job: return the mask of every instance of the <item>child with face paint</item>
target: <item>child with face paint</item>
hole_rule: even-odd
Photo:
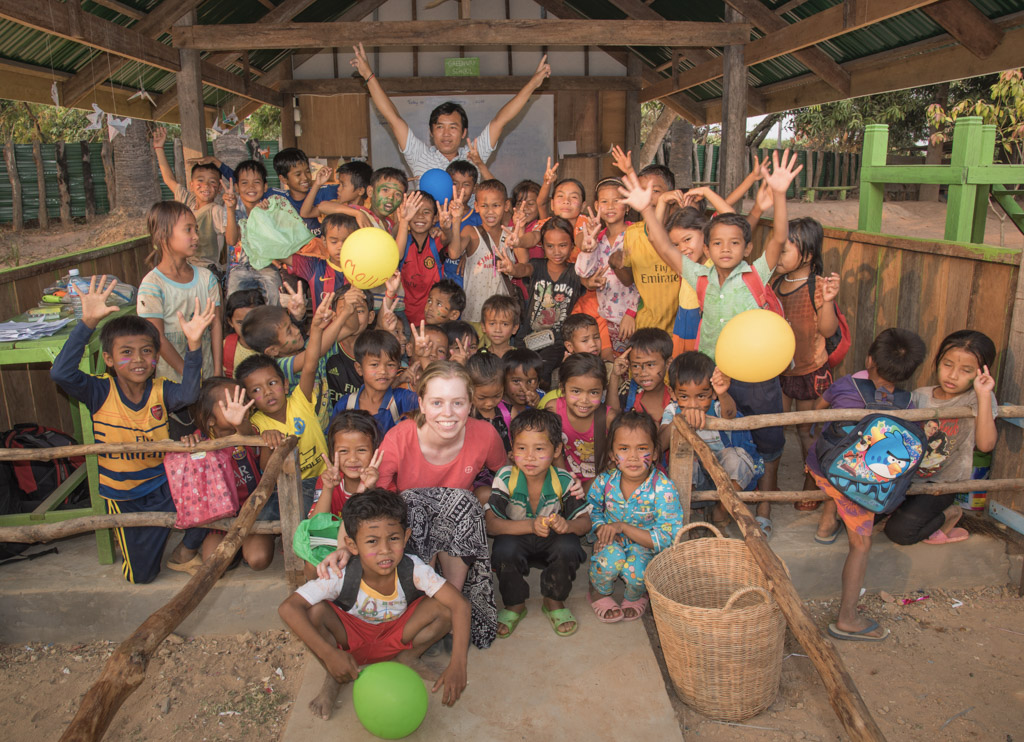
[[[378,227],[394,234],[397,222],[396,211],[402,202],[408,186],[407,178],[403,172],[395,168],[385,167],[372,172],[368,186],[361,191],[356,187],[350,187],[340,168],[338,177],[346,187],[344,191],[340,189],[337,200],[321,201],[313,205],[311,197],[303,207],[302,216],[313,215],[345,214],[356,218],[359,228],[368,227]],[[319,172],[325,172],[324,183],[331,173],[326,168]],[[367,195],[370,201],[369,209],[364,204]]]
[[[649,415],[631,410],[619,415],[613,422],[608,433],[609,443],[605,453],[603,471],[591,485],[587,499],[591,508],[592,536],[595,540],[593,556],[590,562],[590,602],[599,620],[605,623],[636,620],[645,613],[649,603],[644,578],[645,568],[656,553],[671,545],[684,520],[677,492],[671,480],[655,467],[659,452],[656,423]],[[625,582],[624,598],[621,605],[611,597],[618,577]]]

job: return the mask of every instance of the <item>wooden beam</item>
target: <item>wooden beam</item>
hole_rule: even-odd
[[[819,48],[812,47],[792,53],[795,58],[841,93],[849,96],[850,82],[849,73],[845,72],[836,61]],[[724,0],[728,5],[744,15],[747,20],[767,34],[787,28],[788,23],[756,0]]]
[[[980,59],[948,35],[852,61],[842,66],[851,74],[851,96],[856,97],[946,82],[998,72],[1021,66],[1021,49],[1024,45],[1024,14],[996,22],[1005,34],[1003,41],[988,59]],[[842,95],[812,74],[758,88],[764,96],[766,113],[784,111],[844,99]],[[721,98],[707,102],[705,112],[708,122],[719,122],[721,114]]]
[[[515,19],[507,20],[353,22],[261,24],[258,35],[251,34],[252,26],[247,24],[205,25],[173,29],[175,47],[216,51],[237,49],[240,38],[249,49],[315,48],[366,43],[373,47],[388,46],[502,46],[513,45],[562,47],[585,45],[622,45],[626,40],[630,46],[716,46],[747,43],[750,31],[750,24],[700,23],[669,21],[632,21]]]
[[[933,3],[936,0],[860,0],[851,7],[848,3],[837,5],[747,44],[744,51],[746,63],[750,66],[820,43],[849,32]],[[652,100],[699,85],[721,77],[723,69],[721,59],[704,63],[675,77],[647,88],[641,94],[641,101]]]
[[[505,77],[433,77],[377,78],[388,95],[414,95],[498,92],[519,92],[531,78],[524,76]],[[591,91],[616,90],[639,91],[643,84],[642,77],[630,76],[584,77],[580,76],[550,77],[537,89],[537,93],[561,91]],[[339,78],[283,80],[278,87],[283,92],[300,95],[366,94],[366,86],[362,80],[351,77]]]
[[[198,6],[202,0],[165,0],[129,29],[141,38],[134,38],[132,43],[123,45],[119,48],[126,51],[141,51],[144,46],[153,46],[152,42],[166,31],[176,19]],[[97,85],[113,76],[125,63],[124,56],[132,56],[122,52],[122,56],[99,55],[83,66],[65,86],[63,99],[69,105],[76,103],[87,95]],[[54,0],[40,0],[40,2],[26,3],[36,6],[61,6]],[[85,16],[92,15],[79,9],[80,15]],[[69,6],[75,3],[70,2],[63,5]],[[109,24],[118,28],[117,24]]]
[[[749,509],[739,498],[727,474],[707,445],[679,416],[673,420],[675,432],[689,443],[716,485],[719,500],[739,526],[749,553],[767,577],[770,591],[785,617],[789,627],[819,674],[827,692],[829,702],[850,739],[856,742],[885,742],[885,738],[867,707],[835,646],[823,636],[792,583],[786,567],[772,550]]]
[[[924,12],[977,57],[984,59],[991,55],[1003,40],[1003,31],[983,13],[970,0],[945,0],[924,8]]]
[[[719,191],[724,194],[729,194],[738,186],[745,176],[747,168],[746,129],[747,108],[745,92],[747,88],[747,68],[744,58],[744,46],[732,45],[724,48],[723,98],[726,102],[721,130],[721,149],[718,168]],[[725,10],[725,20],[737,20],[743,17],[733,8],[727,6]]]
[[[137,9],[133,7],[115,0],[92,0],[93,2],[134,20],[141,20],[146,17],[146,12]]]
[[[186,168],[190,162],[203,157],[207,154],[207,141],[203,105],[203,96],[200,53],[196,50],[179,49],[181,71],[175,75],[179,102],[179,115],[181,123],[181,137]],[[196,22],[196,11],[192,10],[177,21],[176,25],[188,26]]]
[[[631,89],[626,92],[625,99],[625,133],[623,147],[627,152],[640,152],[641,143],[642,113],[638,95],[639,89]],[[627,74],[640,82],[644,62],[637,55],[630,55],[627,61]]]
[[[792,11],[808,2],[810,0],[789,0],[780,6],[771,11],[780,16]]]

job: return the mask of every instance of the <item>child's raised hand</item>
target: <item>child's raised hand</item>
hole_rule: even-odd
[[[408,224],[422,205],[423,199],[422,195],[419,191],[415,191],[405,197],[399,209],[399,220],[403,223]]]
[[[581,277],[580,280],[582,285],[590,290],[597,291],[603,288],[607,283],[607,277],[606,273],[599,273],[589,278]]]
[[[611,153],[614,166],[624,174],[634,173],[631,157],[632,151],[624,152],[622,148],[618,144],[612,146]]]
[[[382,449],[378,448],[372,456],[370,461],[367,466],[360,471],[360,483],[356,492],[364,492],[375,487],[379,479],[379,467],[382,461],[383,453]]]
[[[314,187],[318,188],[326,184],[330,180],[332,173],[330,167],[325,166],[318,169],[314,178]]]
[[[312,319],[312,327],[316,328],[325,329],[331,324],[335,317],[335,312],[332,308],[335,296],[334,292],[326,292],[323,295],[315,313]],[[355,293],[361,295],[361,291],[353,289],[346,293],[344,304],[348,306],[349,294]]]
[[[748,177],[759,174],[761,169],[761,161],[756,153],[753,158],[753,165],[749,174],[748,173]]]
[[[429,337],[425,328],[425,320],[421,320],[419,327],[414,324],[410,325],[414,346],[414,356],[418,358],[432,358],[435,350],[433,341]]]
[[[546,538],[550,533],[550,529],[548,523],[549,519],[548,516],[541,516],[533,519],[533,534],[541,538]]]
[[[766,181],[762,180],[761,185],[759,186],[755,200],[756,206],[760,208],[762,214],[771,210],[774,204],[772,191],[768,186]]]
[[[465,213],[465,201],[461,198],[454,198],[449,205],[449,211],[451,222],[452,229],[461,227],[462,219]]]
[[[629,368],[631,348],[628,348],[614,360],[613,365],[612,373],[619,378],[623,379],[627,377],[629,372]]]
[[[822,289],[822,298],[824,302],[834,301],[838,296],[840,285],[840,278],[838,274],[834,272],[828,276],[824,277],[820,281]]]
[[[245,398],[246,394],[244,388],[240,386],[236,386],[233,392],[230,388],[225,388],[224,393],[225,400],[218,401],[218,405],[227,423],[233,426],[237,429],[244,423],[248,416],[248,411],[253,405],[255,400],[250,400],[246,405]]]
[[[215,319],[216,315],[216,309],[212,299],[207,299],[205,310],[200,310],[200,299],[196,296],[194,313],[190,319],[186,321],[181,311],[177,312],[180,327],[188,343],[189,350],[196,350],[200,348],[202,336]]]
[[[351,66],[356,69],[366,82],[373,75],[372,70],[370,66],[362,42],[357,45],[353,46],[354,57],[350,62]]]
[[[680,189],[664,192],[660,198],[660,202],[667,204],[674,203],[681,208],[687,206],[693,206],[695,209],[703,196],[698,193],[693,193],[700,189],[691,189],[684,194]]]
[[[706,423],[706,415],[704,411],[694,408],[681,408],[680,413],[689,426],[698,430],[704,428]]]
[[[233,180],[227,179],[222,179],[222,200],[225,208],[234,211],[237,206],[238,201],[236,192],[235,192]]]
[[[557,178],[557,172],[559,165],[558,161],[552,165],[551,156],[547,157],[545,171],[543,179],[543,185],[550,187],[553,185]]]
[[[995,387],[995,379],[990,375],[989,368],[986,364],[973,380],[973,386],[976,392],[980,396],[987,396],[991,394]]]
[[[162,150],[167,140],[167,130],[161,126],[157,126],[154,128],[152,140],[154,149],[158,149]]]
[[[450,360],[455,362],[461,365],[465,365],[470,355],[470,342],[468,338],[455,338],[454,346],[450,350]]]
[[[450,229],[452,224],[450,209],[449,200],[445,199],[443,203],[439,204],[437,210],[437,218],[439,226],[445,229]]]
[[[710,380],[712,388],[715,394],[719,396],[728,392],[732,380],[727,376],[717,367],[715,367]]]
[[[633,173],[626,173],[623,178],[625,187],[620,187],[619,191],[622,196],[620,202],[634,209],[639,213],[642,212],[650,206],[653,193],[653,184],[649,184],[646,189],[641,187],[637,176]]]
[[[107,301],[118,282],[115,278],[111,277],[111,283],[104,289],[103,284],[107,278],[106,274],[99,277],[91,276],[88,293],[79,293],[82,305],[82,323],[93,330],[103,318],[118,311],[117,306],[108,306]]]
[[[340,548],[326,556],[317,567],[317,577],[321,579],[328,579],[332,577],[341,578],[342,572],[350,559],[351,555],[347,548]]]
[[[272,451],[284,444],[285,438],[284,434],[276,430],[266,430],[261,433],[261,437],[268,448]]]
[[[321,497],[327,496],[329,499],[331,494],[336,487],[342,483],[343,476],[341,470],[341,453],[336,451],[333,462],[326,453],[322,453],[321,457],[324,463],[324,468],[320,474],[321,488]]]
[[[514,267],[512,262],[506,255],[496,254],[497,264],[498,270],[505,275],[513,276],[514,272]]]
[[[783,153],[780,161],[778,151],[772,153],[772,173],[766,180],[768,187],[775,193],[785,193],[796,176],[804,167],[797,164],[797,154],[787,149]]]
[[[279,302],[281,306],[285,307],[289,314],[296,320],[301,322],[305,315],[306,306],[305,299],[303,292],[302,283],[298,283],[296,288],[293,289],[287,282],[282,283],[282,288],[279,294]]]
[[[531,407],[535,407],[538,405],[541,398],[539,393],[536,388],[532,388],[527,391],[526,397],[527,401],[527,405]]]

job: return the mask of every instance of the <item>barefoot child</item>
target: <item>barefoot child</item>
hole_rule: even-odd
[[[107,276],[91,279],[88,293],[81,294],[83,315],[54,361],[50,378],[90,410],[96,442],[105,443],[165,440],[169,439],[167,410],[189,406],[198,397],[202,363],[201,340],[217,314],[211,299],[202,310],[198,297],[194,301],[194,311],[188,320],[178,311],[177,322],[187,343],[180,384],[154,375],[161,341],[154,324],[130,315],[115,318],[106,324],[100,334],[103,359],[108,371],[103,377],[84,374],[79,368],[87,342],[100,321],[118,310],[106,302],[118,282],[114,279],[104,288]],[[162,453],[150,452],[132,455],[99,455],[99,491],[110,514],[133,512],[175,512],[175,507],[168,488]],[[123,559],[122,571],[127,581],[143,585],[156,579],[170,529],[162,527],[114,528]]]
[[[400,495],[377,487],[353,497],[345,505],[344,542],[352,557],[339,574],[307,582],[282,603],[278,611],[285,622],[316,656],[327,672],[321,692],[309,706],[314,715],[329,719],[342,684],[356,680],[359,666],[395,660],[414,668],[429,681],[434,679],[433,692],[443,687],[442,701],[449,707],[455,704],[465,687],[470,626],[470,606],[460,593],[417,557],[403,554],[410,535],[407,506]],[[453,637],[453,652],[448,666],[438,678],[418,658],[451,630]]]
[[[553,465],[561,452],[562,427],[557,417],[549,411],[531,409],[521,414],[512,423],[512,463],[496,472],[485,518],[487,533],[493,537],[492,566],[497,575],[504,609],[498,612],[498,638],[508,638],[526,614],[529,588],[525,578],[529,573],[531,562],[540,561],[545,564],[540,579],[543,610],[558,637],[574,635],[578,627],[577,619],[565,605],[578,569],[586,557],[579,539],[590,530],[591,524],[585,499],[571,494],[572,474]]]
[[[979,331],[961,330],[948,335],[941,344],[934,360],[938,385],[918,388],[911,395],[916,408],[971,407],[975,412],[975,418],[941,419],[925,423],[925,431],[928,435],[928,449],[917,474],[925,481],[936,482],[963,481],[971,478],[973,450],[989,452],[994,449],[997,437],[995,422],[996,400],[993,392],[995,383],[988,370],[996,358],[996,348],[991,339]],[[955,526],[963,514],[953,494],[943,495],[910,495],[890,516],[885,526],[886,535],[897,544],[907,545],[923,541],[929,544],[944,544],[967,540],[967,530]]]
[[[557,463],[579,477],[585,492],[597,474],[597,466],[603,456],[608,427],[614,418],[615,412],[607,408],[603,400],[607,386],[604,363],[595,355],[588,353],[578,353],[568,356],[559,368],[562,396],[553,398],[545,408],[555,413],[561,421],[562,450]]]
[[[655,465],[659,456],[657,427],[649,415],[629,410],[617,417],[609,430],[609,444],[603,461],[608,466],[591,485],[587,499],[591,507],[592,533],[596,539],[590,566],[590,601],[599,620],[606,623],[639,619],[645,612],[649,603],[644,580],[645,568],[656,553],[671,545],[684,520],[674,485]],[[625,582],[624,598],[621,606],[611,597],[618,577]]]

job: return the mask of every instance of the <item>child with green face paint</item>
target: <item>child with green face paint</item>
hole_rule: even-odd
[[[359,227],[377,227],[386,230],[394,236],[398,220],[394,215],[402,201],[407,188],[407,178],[403,172],[395,168],[385,167],[374,171],[370,179],[370,184],[367,190],[370,202],[370,208],[365,207],[363,197],[357,194],[351,202],[343,204],[340,200],[332,201],[322,201],[314,206],[310,204],[309,215],[325,215],[334,213],[347,214],[356,218]],[[323,170],[329,176],[330,170],[325,168]],[[307,209],[301,213],[306,216]]]

